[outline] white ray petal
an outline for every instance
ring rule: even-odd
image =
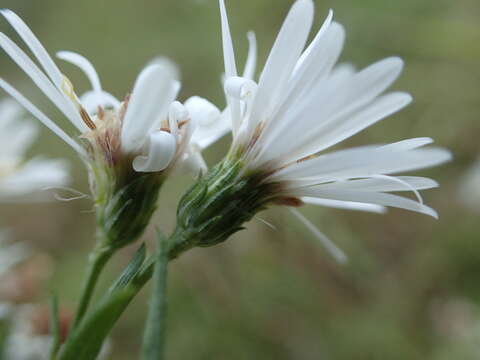
[[[306,134],[310,140],[303,138],[298,140],[301,145],[297,145],[287,146],[282,149],[271,149],[277,152],[277,158],[283,158],[284,163],[287,163],[306,156],[317,153],[343,141],[378,122],[399,111],[409,104],[412,100],[411,94],[399,92],[397,93],[391,93],[380,97],[364,108],[360,110],[356,110],[346,113],[340,113],[324,124]]]
[[[298,191],[298,195],[312,197],[345,201],[350,201],[375,204],[385,206],[401,208],[408,210],[425,214],[438,219],[437,213],[431,208],[425,205],[411,199],[387,193],[383,193],[357,190],[324,190],[314,187],[309,188],[304,188]]]
[[[338,151],[323,155],[294,164],[287,167],[275,174],[272,178],[279,179],[297,179],[305,177],[315,177],[319,180],[326,181],[333,181],[337,180],[361,177],[369,177],[373,175],[384,174],[392,174],[405,171],[410,171],[438,165],[446,162],[451,159],[451,153],[445,149],[432,147],[428,148],[423,148],[406,151],[389,150],[388,148],[375,146],[369,146]]]
[[[193,121],[196,122],[197,126],[192,136],[192,143],[196,144],[201,150],[206,148],[221,138],[231,130],[229,119],[213,104],[207,100],[197,96],[186,99],[185,106]]]
[[[149,142],[146,144],[145,155],[135,157],[133,164],[134,170],[138,172],[157,172],[165,169],[170,163],[175,156],[176,148],[176,141],[175,137],[168,133],[163,131],[155,131],[148,136]]]
[[[219,0],[220,11],[221,15],[222,35],[223,52],[225,69],[225,79],[236,76],[238,75],[235,60],[234,49],[230,31],[229,23],[224,0]],[[232,130],[235,135],[240,127],[240,103],[237,99],[227,96],[227,102],[230,113],[232,124]]]
[[[93,90],[96,92],[101,93],[102,89],[100,79],[97,72],[92,64],[88,59],[81,55],[77,53],[69,51],[60,51],[56,53],[57,58],[58,58],[68,62],[76,66],[82,70],[89,80]]]
[[[381,177],[340,181],[324,184],[320,184],[316,185],[314,180],[308,185],[309,186],[315,185],[317,189],[328,190],[340,190],[344,189],[349,190],[357,190],[379,192],[404,191],[411,191],[412,189],[419,190],[424,190],[438,187],[438,183],[431,179],[423,177],[407,176],[389,177],[381,176]],[[307,186],[307,184],[302,185]]]
[[[4,9],[0,11],[3,15],[16,31],[30,49],[55,85],[60,89],[63,79],[63,77],[60,71],[48,53],[38,39],[20,17],[16,15],[12,10]]]
[[[269,122],[275,110],[282,104],[278,102],[284,95],[288,86],[290,77],[296,63],[305,45],[313,20],[313,2],[310,0],[297,0],[291,8],[285,20],[269,55],[267,61],[260,77],[257,94],[253,103],[252,112],[248,121],[246,135],[250,136],[261,121]]]
[[[163,64],[154,63],[149,65],[141,72],[136,81],[129,103],[125,116],[121,134],[122,148],[127,152],[133,152],[139,150],[144,145],[148,138],[148,132],[164,118],[166,119],[170,103],[172,102],[172,92],[177,85],[174,78],[174,72]]]
[[[284,109],[282,113],[284,118],[283,123],[290,125],[292,131],[278,131],[270,134],[272,146],[265,146],[269,149],[270,157],[267,153],[262,161],[269,161],[273,153],[278,157],[288,154],[286,161],[293,160],[294,156],[302,157],[322,150],[352,135],[370,125],[401,109],[411,101],[410,95],[403,93],[393,94],[375,101],[375,97],[388,88],[400,73],[404,63],[398,58],[388,58],[368,67],[342,83],[327,83],[313,90],[307,95],[308,99],[304,100],[304,106],[297,106],[291,109]],[[288,138],[294,138],[298,141],[290,142],[286,146]],[[281,143],[283,149],[278,149]]]
[[[75,150],[79,154],[82,156],[86,156],[85,150],[59,127],[36,107],[28,100],[21,94],[9,84],[2,79],[0,79],[0,87],[4,89],[8,93],[16,100],[27,110],[47,127],[63,140]]]
[[[326,207],[341,209],[368,212],[382,214],[386,213],[387,209],[386,207],[378,205],[363,203],[349,201],[345,201],[326,199],[310,197],[302,197],[301,200],[306,203],[309,204]]]
[[[337,60],[343,46],[345,35],[343,27],[334,22],[326,31],[325,35],[315,40],[315,46],[310,52],[310,56],[304,60],[303,64],[290,81],[288,90],[285,94],[283,103],[277,111],[274,118],[263,131],[258,142],[261,149],[257,157],[259,164],[268,161],[277,156],[278,152],[272,148],[284,143],[286,134],[291,134],[292,131],[296,131],[301,136],[307,136],[307,133],[303,132],[306,124],[298,124],[299,113],[303,116],[302,111],[310,102],[316,100],[313,95],[312,86],[320,86],[323,82],[332,87],[341,81],[344,82],[345,77],[326,78]],[[321,122],[315,115],[308,119],[311,123],[311,129],[315,129],[321,127]],[[294,147],[300,142],[290,142],[289,145]]]
[[[298,61],[302,63],[297,69],[291,78],[289,94],[288,98],[292,95],[296,97],[304,96],[308,99],[311,88],[322,81],[322,78],[329,74],[337,61],[343,48],[345,37],[345,31],[342,25],[334,22],[326,28],[322,28],[310,47],[304,53],[308,52],[309,55]]]
[[[243,77],[249,79],[253,79],[255,74],[257,62],[257,45],[255,33],[252,31],[247,32],[247,36],[249,44],[248,54],[247,59],[244,70]]]
[[[88,128],[81,118],[74,104],[56,87],[54,85],[26,54],[4,34],[0,32],[0,45],[11,58],[32,80],[39,88],[76,127],[79,131],[83,132],[87,130]]]
[[[333,11],[334,10],[330,9],[328,14],[322,25],[317,33],[315,37],[302,54],[300,58],[299,58],[293,71],[294,76],[300,70],[305,67],[304,61],[309,58],[312,52],[319,47],[319,43],[331,24],[333,19]]]
[[[391,150],[395,150],[404,151],[411,150],[422,147],[429,144],[433,143],[433,139],[432,139],[428,137],[422,137],[418,138],[415,138],[403,140],[398,142],[386,145],[383,147]]]
[[[310,231],[311,231],[324,247],[333,258],[340,263],[346,263],[348,259],[345,253],[330,240],[326,235],[319,231],[317,227],[297,210],[298,209],[290,208],[289,209],[300,222]]]

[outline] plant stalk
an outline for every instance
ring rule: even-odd
[[[113,254],[112,248],[104,245],[104,241],[99,241],[89,256],[89,259],[86,277],[82,288],[80,300],[73,324],[74,329],[80,322],[84,316],[88,308],[96,285],[102,271],[106,264]]]
[[[166,320],[167,306],[167,284],[168,264],[169,260],[167,242],[165,238],[159,234],[158,237],[158,252],[156,259],[153,276],[153,285],[147,321],[143,340],[141,360],[163,360],[165,355]]]

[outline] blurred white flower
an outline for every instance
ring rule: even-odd
[[[9,239],[8,231],[4,230],[0,230],[0,278],[3,278],[7,275],[19,264],[25,260],[31,255],[31,251],[24,243],[18,242],[11,243]],[[5,299],[0,298],[0,321],[4,320],[10,316],[14,308],[13,304]]]
[[[64,186],[70,181],[67,164],[60,160],[50,160],[38,157],[25,161],[25,153],[37,137],[38,133],[36,126],[27,120],[22,120],[22,109],[14,102],[10,100],[1,100],[0,106],[0,202],[4,202],[28,200],[48,200],[47,192],[40,192],[49,187],[59,187]]]
[[[52,337],[50,333],[49,316],[49,312],[46,307],[35,305],[24,305],[19,307],[14,316],[12,322],[12,327],[5,344],[4,355],[8,360],[48,360],[52,341]],[[71,325],[72,316],[68,312],[60,310],[59,319],[61,342],[65,340]],[[99,360],[108,358],[111,351],[111,343],[108,339],[105,343],[97,359]]]
[[[463,204],[471,210],[480,213],[480,160],[477,160],[466,172],[461,179],[459,189],[459,197]]]

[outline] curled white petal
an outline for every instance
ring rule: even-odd
[[[255,74],[257,62],[257,45],[255,33],[253,31],[249,31],[247,34],[247,38],[249,43],[249,47],[247,59],[244,70],[243,77],[249,79],[253,79]]]
[[[167,167],[175,156],[176,148],[176,138],[167,132],[161,131],[155,131],[149,135],[149,141],[147,142],[145,151],[146,155],[141,155],[134,158],[133,165],[134,170],[138,172],[155,172],[163,170]]]
[[[225,87],[225,92],[229,95],[237,99],[242,100],[254,94],[257,88],[257,84],[253,81],[249,79],[241,77],[230,77],[226,79],[224,87]]]
[[[85,74],[89,80],[94,91],[98,92],[102,91],[100,80],[98,74],[93,66],[90,61],[83,56],[77,53],[69,51],[61,51],[56,54],[58,58],[71,63],[81,69]]]
[[[225,74],[226,78],[234,77],[238,75],[236,65],[233,44],[230,31],[229,23],[224,0],[219,0],[220,11],[221,15],[222,37],[223,52],[224,58]],[[235,135],[240,126],[241,120],[241,110],[239,101],[227,94],[227,102],[230,114],[232,125],[232,130]]]

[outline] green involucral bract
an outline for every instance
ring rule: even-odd
[[[92,191],[95,197],[95,202],[97,217],[97,228],[102,234],[98,234],[105,246],[114,249],[123,247],[135,241],[141,236],[148,225],[153,214],[156,209],[159,192],[166,176],[163,172],[145,173],[136,172],[132,167],[132,159],[124,159],[114,164],[91,162],[91,177]]]
[[[226,240],[229,236],[243,228],[243,224],[251,219],[257,212],[261,210],[270,202],[274,200],[278,184],[264,183],[265,174],[260,173],[244,174],[242,161],[233,157],[228,157],[212,169],[195,183],[180,200],[177,212],[177,226],[175,232],[172,236],[173,242],[170,246],[170,257],[175,258],[183,252],[196,246],[203,247],[213,246]]]

